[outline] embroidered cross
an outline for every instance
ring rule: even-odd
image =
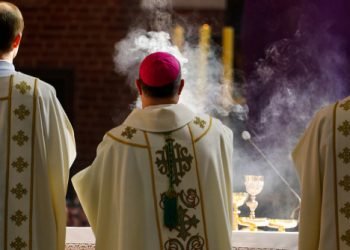
[[[177,236],[178,237],[179,237],[185,241],[187,237],[191,235],[189,232],[192,228],[193,227],[197,228],[197,224],[200,222],[196,217],[194,214],[191,218],[187,213],[188,210],[183,208],[180,205],[178,209],[179,217],[179,223],[177,227],[174,229],[179,232]]]
[[[26,242],[23,241],[22,238],[18,237],[16,237],[15,240],[13,240],[10,244],[11,248],[12,248],[16,250],[21,250],[22,248],[26,248],[27,246]]]
[[[12,188],[11,191],[12,194],[16,195],[17,200],[18,199],[20,199],[24,196],[22,195],[26,195],[27,193],[27,189],[25,189],[21,183],[18,183],[16,186],[16,188]]]
[[[27,117],[26,116],[30,115],[30,111],[27,109],[25,105],[21,105],[16,109],[14,110],[14,114],[19,118],[17,119],[23,120]]]
[[[348,136],[350,133],[350,125],[349,121],[345,120],[342,124],[342,125],[338,127],[338,131],[343,132],[341,133],[345,136]]]
[[[16,89],[18,89],[20,93],[24,95],[25,93],[26,95],[26,92],[31,90],[31,86],[27,85],[28,84],[24,81],[19,82],[21,83],[15,85]]]
[[[138,131],[136,129],[128,126],[129,127],[126,127],[124,131],[123,131],[121,135],[124,137],[127,137],[128,139],[132,139],[133,135]]]
[[[342,235],[341,238],[342,241],[346,242],[347,245],[350,246],[350,229],[346,231],[345,234]]]
[[[27,142],[29,138],[27,137],[29,136],[26,136],[23,130],[19,130],[16,135],[15,135],[11,138],[15,141],[16,141],[19,146],[23,146],[25,142]]]
[[[195,117],[195,119],[194,124],[198,125],[200,128],[204,128],[206,124],[206,121],[203,120],[198,117]]]
[[[12,164],[11,164],[14,169],[15,167],[18,173],[19,171],[19,173],[23,172],[24,169],[28,167],[29,164],[25,161],[24,162],[24,158],[20,157],[18,157],[16,161],[12,162]]]
[[[175,166],[173,170],[174,178],[174,183],[177,187],[181,181],[182,177],[186,174],[186,172],[190,171],[193,158],[193,157],[189,152],[189,151],[186,147],[182,147],[180,144],[176,143],[174,144],[176,145],[172,145],[174,158],[174,166]],[[160,155],[160,157],[156,157],[156,159],[155,163],[157,167],[161,174],[166,175],[168,176],[170,172],[169,173],[170,169],[168,166],[168,157],[166,151],[166,147],[168,146],[164,145],[163,150],[160,150],[156,151],[156,155]],[[170,140],[172,144],[174,143],[174,139],[170,139]]]
[[[345,175],[347,176],[344,176],[343,181],[342,179],[339,183],[340,186],[343,186],[345,191],[350,191],[350,177],[349,175]]]
[[[346,218],[349,219],[350,219],[350,203],[348,202],[346,203],[345,203],[344,207],[340,209],[340,212],[345,215]]]
[[[346,164],[350,162],[350,149],[347,147],[345,147],[341,153],[339,153],[338,157],[344,160],[342,161]]]
[[[23,212],[19,210],[17,210],[16,213],[11,216],[11,220],[18,226],[21,226],[23,222],[27,220],[27,216],[23,214]]]

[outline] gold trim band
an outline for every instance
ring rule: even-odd
[[[163,241],[162,237],[160,224],[159,219],[159,214],[157,200],[156,192],[155,181],[154,171],[152,154],[150,145],[149,140],[147,134],[148,133],[144,131],[144,135],[147,145],[148,152],[149,156],[150,172],[151,172],[152,182],[153,198],[156,216],[158,232],[159,241],[161,250],[163,249]]]
[[[212,117],[210,117],[209,125],[207,129],[206,128],[206,132],[205,130],[204,133],[197,138],[192,141],[197,142],[207,134],[210,129],[212,125]]]
[[[335,204],[335,208],[336,214],[335,212],[336,235],[337,239],[336,242],[337,250],[341,249],[340,248],[339,237],[339,220],[337,210],[338,212],[338,200],[337,193],[338,195],[337,184],[337,162],[336,143],[336,121],[337,117],[336,116],[337,112],[337,108],[339,103],[338,101],[334,106],[333,113],[333,157],[334,177],[334,192]]]
[[[107,133],[108,136],[117,141],[121,143],[133,146],[142,148],[146,148],[148,147],[147,145],[143,145],[134,143],[127,142],[123,140],[116,137],[110,133]]]
[[[188,127],[192,142],[193,151],[195,160],[196,172],[197,176],[198,184],[200,195],[200,199],[202,200],[201,205],[202,216],[204,229],[206,246],[207,246],[207,250],[209,250],[208,240],[207,233],[207,225],[205,215],[205,206],[203,196],[202,187],[199,173],[197,155],[196,153],[195,142],[191,128],[189,124],[186,126]],[[210,120],[210,124],[208,129],[198,140],[204,136],[207,132],[209,129],[211,125],[211,118]]]
[[[7,250],[7,242],[8,234],[7,236],[8,224],[8,208],[9,188],[9,182],[10,162],[10,156],[11,130],[11,121],[12,117],[11,116],[12,104],[11,95],[12,97],[13,81],[13,75],[11,75],[10,80],[9,87],[8,108],[8,120],[7,137],[8,135],[7,142],[7,159],[6,180],[6,184],[5,201],[4,222],[4,250]]]

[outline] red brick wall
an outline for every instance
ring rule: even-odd
[[[82,168],[88,165],[94,158],[96,147],[105,132],[114,126],[111,118],[119,112],[118,108],[126,109],[133,98],[128,87],[124,83],[124,79],[114,73],[113,55],[115,43],[125,36],[130,21],[138,10],[137,0],[119,1],[102,0],[96,1],[80,0],[57,1],[43,0],[44,4],[30,6],[17,3],[23,13],[25,21],[25,30],[19,53],[15,61],[16,66],[20,68],[30,68],[69,69],[74,72],[74,97],[73,104],[74,124],[78,153],[75,167]],[[121,117],[117,117],[116,122],[120,122]]]
[[[122,121],[128,113],[128,106],[134,99],[136,93],[132,93],[126,84],[124,78],[114,73],[113,55],[114,51],[114,44],[125,36],[129,27],[134,21],[140,12],[138,0],[25,0],[12,1],[19,6],[23,13],[25,21],[25,30],[19,53],[14,62],[18,68],[63,69],[72,70],[74,75],[73,112],[73,124],[75,131],[78,154],[72,173],[89,165],[94,158],[97,145],[101,140],[105,132]],[[214,12],[206,11],[202,13],[204,23],[215,19],[215,25],[222,23],[223,19],[223,12]],[[184,15],[192,15],[194,11],[180,11]],[[196,22],[201,23],[200,13],[195,15]]]

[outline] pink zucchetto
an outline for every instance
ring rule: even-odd
[[[176,80],[180,73],[181,68],[178,60],[172,55],[168,53],[164,52],[155,52],[145,57],[141,63],[139,70],[139,76],[143,83],[151,87],[161,87],[170,83]]]

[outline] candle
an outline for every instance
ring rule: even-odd
[[[198,77],[198,89],[199,93],[198,93],[202,98],[206,98],[205,97],[204,95],[207,82],[207,73],[208,55],[210,47],[211,27],[207,24],[205,24],[200,27],[199,32],[199,56]]]
[[[222,55],[223,71],[224,83],[228,84],[232,84],[233,80],[233,70],[234,50],[234,31],[233,27],[228,27],[228,26],[223,28],[222,35]]]
[[[172,41],[174,45],[178,47],[180,51],[183,49],[184,41],[184,28],[182,26],[178,25],[177,24],[173,30]]]

